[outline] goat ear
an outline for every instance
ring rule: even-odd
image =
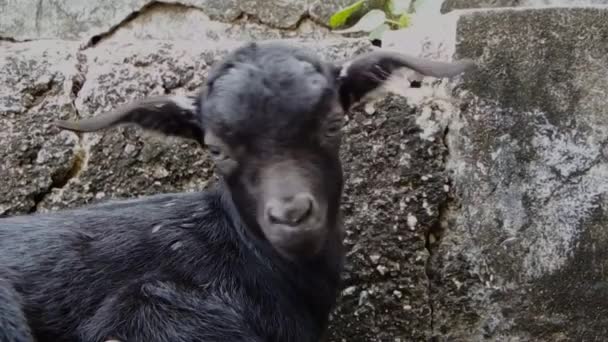
[[[94,117],[75,121],[56,121],[55,125],[63,129],[75,132],[93,132],[103,130],[120,125],[136,125],[143,129],[157,132],[166,135],[179,137],[194,140],[203,145],[204,132],[198,112],[197,104],[200,98],[193,96],[155,96],[136,101],[118,108],[110,112],[101,114]]]
[[[451,63],[445,62],[433,61],[395,52],[377,50],[354,58],[344,62],[338,66],[341,104],[346,111],[353,105],[370,93],[384,84],[393,74],[397,69],[408,68],[424,76],[431,76],[440,78],[445,77],[452,77],[469,70],[476,66],[472,60],[465,59]]]

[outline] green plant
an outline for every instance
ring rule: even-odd
[[[371,9],[360,18],[357,23],[350,27],[345,29],[337,30],[345,25],[350,17],[360,14],[367,0],[359,0],[349,6],[341,9],[332,15],[329,21],[329,26],[337,33],[368,32],[370,40],[380,39],[386,30],[393,30],[407,28],[410,24],[411,13],[424,1],[422,0],[389,0],[385,1],[381,9],[376,8]]]

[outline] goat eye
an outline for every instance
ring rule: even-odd
[[[224,158],[223,154],[222,149],[216,146],[208,146],[208,150],[212,158],[217,159],[222,159]]]
[[[343,124],[342,120],[333,120],[327,124],[326,133],[328,136],[332,136],[338,134],[341,130],[343,126]]]

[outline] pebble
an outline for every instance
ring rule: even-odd
[[[388,272],[388,268],[386,266],[380,265],[378,266],[376,267],[378,268],[376,268],[378,272],[382,275],[384,275]]]
[[[370,260],[374,263],[377,264],[381,256],[378,254],[374,254],[369,256]]]
[[[127,144],[124,149],[124,151],[126,154],[130,154],[134,152],[135,150],[135,146],[131,144]]]
[[[415,230],[417,223],[417,219],[413,214],[409,213],[408,214],[407,219],[407,223],[410,229],[411,230]]]
[[[350,286],[345,289],[344,289],[342,293],[344,296],[348,296],[353,295],[356,290],[356,286]]]

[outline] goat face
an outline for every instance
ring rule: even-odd
[[[309,257],[318,253],[329,238],[339,232],[338,215],[343,182],[339,153],[344,112],[389,78],[395,69],[407,67],[424,75],[439,77],[456,75],[474,65],[470,60],[453,63],[433,62],[395,53],[376,51],[336,65],[324,62],[303,48],[279,42],[265,42],[246,44],[230,54],[210,72],[206,85],[198,95],[191,97],[152,97],[122,107],[111,113],[76,122],[61,121],[56,124],[65,129],[81,132],[92,132],[120,124],[136,124],[143,128],[195,140],[208,147],[218,171],[228,186],[233,201],[242,219],[252,231],[267,239],[277,251],[287,257]]]
[[[330,67],[303,50],[277,43],[264,45],[252,44],[237,50],[210,73],[201,109],[205,144],[209,149],[219,172],[226,180],[237,208],[249,227],[259,227],[262,234],[283,254],[304,256],[318,252],[329,234],[337,229],[337,217],[342,187],[342,172],[338,154],[344,112],[338,102],[337,82]]]

